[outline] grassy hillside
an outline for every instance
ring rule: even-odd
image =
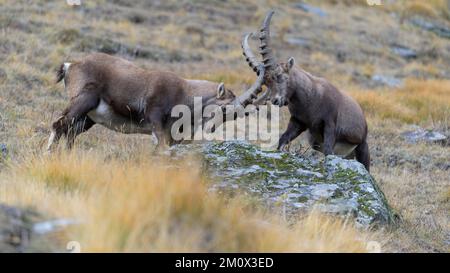
[[[399,134],[415,125],[450,134],[450,40],[442,34],[419,27],[416,20],[426,20],[442,27],[450,27],[448,1],[384,1],[384,6],[369,6],[363,1],[304,1],[321,9],[326,14],[322,16],[297,8],[298,1],[233,1],[206,0],[188,1],[83,1],[80,7],[70,7],[63,1],[22,1],[0,0],[0,143],[6,146],[9,156],[0,158],[0,203],[33,207],[50,217],[64,216],[81,218],[89,224],[61,236],[68,239],[76,233],[91,251],[137,250],[262,251],[365,251],[362,243],[354,238],[374,238],[387,242],[383,251],[448,251],[450,232],[448,215],[450,192],[450,147],[423,143],[407,144]],[[292,226],[266,212],[241,209],[248,200],[242,196],[232,200],[218,200],[205,194],[205,186],[193,183],[202,176],[183,169],[177,177],[151,162],[152,145],[149,137],[120,135],[97,126],[77,140],[75,153],[44,159],[39,157],[48,136],[50,124],[68,102],[63,86],[55,83],[55,70],[62,62],[74,60],[90,52],[100,51],[126,58],[145,68],[171,70],[185,77],[221,81],[239,93],[256,78],[241,55],[240,40],[244,33],[257,30],[264,15],[271,8],[276,10],[272,25],[273,44],[276,56],[283,60],[293,55],[300,66],[314,74],[326,78],[358,100],[366,113],[369,124],[369,142],[372,158],[372,173],[402,221],[397,228],[378,234],[363,234],[337,220],[314,215]],[[170,247],[168,241],[172,224],[182,222],[179,233],[193,230],[192,241],[184,241],[181,234]],[[177,218],[177,206],[192,215],[207,215],[193,223]],[[254,222],[268,217],[264,213],[269,214],[271,228],[258,230],[254,235],[247,232],[256,228]],[[112,213],[107,207],[119,204],[113,200],[128,200],[131,195],[136,200]],[[202,246],[198,237],[208,229],[217,240]],[[266,241],[249,243],[248,237],[267,233],[271,234]],[[146,249],[136,238],[141,235],[156,245]],[[402,57],[397,51],[405,48],[414,51],[414,57]],[[379,78],[400,81],[399,86],[380,84]],[[223,215],[225,226],[216,226],[212,215]],[[150,175],[156,180],[152,185],[144,185],[141,178]],[[239,245],[227,245],[228,238],[238,238]],[[92,240],[108,234],[115,240]],[[186,185],[180,182],[181,177],[193,177]],[[155,199],[147,200],[139,194],[153,195]],[[131,175],[124,171],[126,166],[136,171]],[[313,232],[319,225],[326,229],[320,233]],[[151,158],[144,161],[140,156],[142,151]],[[279,231],[291,235],[280,239]],[[287,238],[296,238],[289,244],[283,244]],[[299,150],[303,140],[292,146]],[[289,114],[284,110],[283,117],[286,123]],[[230,224],[237,225],[236,229],[225,229]],[[140,192],[128,182],[143,188]],[[330,237],[338,229],[340,236]],[[150,211],[142,209],[149,206],[156,209]],[[231,210],[224,209],[229,201]]]
[[[74,240],[79,242],[83,252],[115,252],[119,251],[134,252],[295,252],[368,252],[367,243],[376,238],[376,234],[368,234],[341,220],[327,217],[315,213],[289,224],[280,214],[266,211],[251,199],[241,196],[225,198],[215,193],[208,193],[207,182],[197,170],[169,161],[155,164],[152,157],[142,157],[126,160],[112,159],[108,160],[92,151],[84,152],[63,153],[50,158],[36,157],[24,165],[10,167],[11,171],[1,176],[0,191],[0,201],[25,207],[36,207],[52,216],[79,220],[80,224],[67,229],[52,241],[55,250],[64,249],[67,242]],[[12,176],[15,181],[7,181]]]

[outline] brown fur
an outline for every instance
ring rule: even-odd
[[[294,59],[290,58],[287,63],[277,63],[270,47],[270,22],[274,11],[269,11],[262,25],[260,33],[260,47],[264,65],[266,69],[264,77],[264,83],[270,92],[270,99],[272,103],[281,107],[287,105],[291,115],[287,130],[283,134],[279,141],[278,149],[282,149],[303,132],[308,130],[310,134],[310,142],[314,149],[321,151],[326,155],[337,154],[347,157],[354,153],[356,159],[360,162],[369,170],[370,166],[370,157],[367,142],[367,126],[364,114],[358,103],[352,98],[339,90],[325,79],[316,77],[305,71],[296,67]],[[250,67],[255,68],[257,62],[248,45],[248,35],[243,38],[242,47]]]
[[[340,91],[325,79],[316,77],[299,68],[294,67],[292,58],[287,64],[280,64],[281,71],[267,75],[265,83],[271,91],[272,103],[282,106],[287,105],[289,109],[291,116],[287,130],[280,138],[278,148],[281,149],[305,130],[309,130],[311,146],[316,149],[321,151],[327,155],[337,153],[335,145],[350,146],[354,145],[356,158],[369,170],[370,166],[370,158],[366,140],[367,136],[367,126],[362,109],[354,99]],[[354,149],[350,149],[348,153],[340,154],[347,157]]]
[[[64,64],[61,64],[59,68],[56,72],[56,83],[57,83],[63,80],[64,78],[64,73],[65,75],[64,68]]]
[[[201,96],[205,103],[223,105],[231,102],[236,98],[232,92],[223,88],[221,95],[217,95],[219,84],[206,81],[185,80],[170,72],[160,71],[148,71],[138,67],[124,59],[101,53],[93,53],[76,62],[71,64],[66,72],[63,64],[57,73],[57,81],[64,79],[66,89],[71,101],[59,119],[52,124],[54,134],[49,141],[49,148],[63,135],[68,136],[69,148],[78,134],[86,131],[96,123],[89,117],[89,113],[98,107],[100,103],[111,108],[116,120],[130,122],[136,127],[138,132],[149,133],[154,133],[160,144],[173,144],[170,134],[170,128],[172,121],[170,116],[171,110],[175,105],[182,104],[193,107],[193,96]]]

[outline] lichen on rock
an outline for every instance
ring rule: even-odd
[[[203,168],[213,178],[212,189],[219,191],[239,190],[256,196],[269,204],[274,204],[282,202],[289,214],[294,214],[300,210],[305,210],[316,208],[323,212],[353,217],[358,225],[365,227],[389,223],[394,218],[383,194],[372,177],[359,162],[352,160],[347,160],[334,156],[328,156],[320,160],[310,159],[297,155],[284,152],[272,151],[263,151],[256,146],[245,142],[236,141],[228,142],[173,146],[172,151],[175,156],[182,156],[191,151],[196,151],[203,159]]]

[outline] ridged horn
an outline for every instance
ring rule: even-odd
[[[253,36],[253,33],[249,33],[245,35],[244,36],[242,40],[241,45],[241,46],[243,50],[243,54],[248,64],[252,69],[255,72],[259,75],[258,67],[262,64],[261,63],[256,57],[253,53],[249,45],[248,40],[249,38]]]
[[[267,13],[267,14],[263,22],[260,32],[260,54],[261,54],[263,58],[263,62],[267,72],[275,69],[277,67],[277,63],[273,54],[270,43],[270,25],[271,19],[274,13],[273,9]]]
[[[241,95],[235,98],[234,103],[235,104],[240,105],[245,107],[249,104],[251,104],[253,100],[257,98],[259,93],[262,91],[262,86],[264,82],[264,78],[265,68],[263,64],[259,64],[257,67],[257,71],[259,72],[258,77],[254,84]]]

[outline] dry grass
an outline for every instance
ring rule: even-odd
[[[207,80],[217,82],[224,82],[228,88],[228,86],[238,87],[242,88],[243,84],[250,85],[254,83],[255,74],[251,71],[247,70],[217,69],[213,69],[215,70],[205,73],[196,73],[188,78],[194,78]],[[236,90],[236,93],[242,92],[240,90]]]
[[[367,4],[365,0],[326,0],[315,0],[317,1],[311,0],[313,1],[305,1],[313,4],[313,3],[328,4],[332,4],[334,5],[339,4],[343,4],[347,6],[368,5]]]
[[[417,15],[428,16],[434,18],[441,16],[448,16],[448,4],[449,4],[447,0],[429,0],[425,1],[419,0],[400,0],[392,1],[380,0],[381,3],[384,9],[392,11],[400,11],[402,14],[402,16],[410,16]],[[347,6],[368,6],[368,0],[317,0],[315,1],[307,1],[312,3],[329,4],[343,4]]]
[[[399,228],[392,232],[390,241],[385,251],[402,252],[414,249],[424,252],[446,252],[450,251],[448,243],[448,232],[450,229],[450,221],[448,215],[450,208],[450,203],[448,198],[448,194],[450,190],[450,183],[448,172],[434,170],[430,171],[424,170],[416,171],[403,167],[393,167],[389,168],[381,167],[377,167],[372,170],[372,174],[376,177],[390,203],[397,211],[401,213],[402,222]],[[421,151],[425,153],[428,151]]]
[[[105,161],[103,157],[97,154],[84,152],[70,152],[43,158],[37,157],[19,166],[14,166],[0,178],[0,202],[34,208],[42,212],[59,217],[66,217],[80,221],[79,225],[70,229],[59,239],[62,243],[75,240],[81,243],[83,252],[189,252],[193,251],[200,252],[365,252],[367,243],[372,237],[354,228],[351,224],[315,213],[309,215],[297,223],[289,224],[275,214],[259,209],[241,195],[228,200],[216,194],[207,192],[207,183],[196,168],[173,165],[169,162],[156,164],[147,159],[139,159],[123,161],[115,159]]]
[[[292,55],[304,69],[330,80],[344,90],[351,86],[349,93],[360,102],[368,116],[373,175],[379,183],[396,211],[407,220],[390,237],[389,251],[446,251],[450,227],[444,220],[448,211],[449,169],[445,169],[450,152],[448,147],[424,144],[414,145],[406,144],[398,135],[409,128],[404,124],[418,123],[424,128],[446,130],[450,129],[448,68],[450,64],[448,40],[405,23],[401,25],[397,14],[446,17],[445,1],[396,1],[382,8],[368,7],[364,0],[337,0],[305,1],[313,5],[319,5],[329,16],[322,18],[292,7],[297,1],[134,1],[131,6],[122,1],[83,1],[82,8],[69,8],[64,1],[26,1],[0,0],[0,143],[6,144],[12,169],[0,158],[0,201],[15,205],[31,206],[51,217],[71,217],[85,220],[84,224],[68,232],[64,240],[81,239],[86,250],[97,251],[102,249],[148,251],[163,249],[164,236],[159,242],[143,235],[172,234],[167,225],[174,225],[175,215],[169,208],[181,178],[203,180],[200,176],[182,168],[180,177],[167,173],[163,166],[153,164],[147,160],[136,159],[135,155],[152,149],[148,136],[124,136],[96,126],[76,141],[80,150],[91,150],[88,155],[65,155],[52,159],[41,159],[38,155],[48,136],[50,124],[68,102],[62,86],[53,84],[54,69],[63,63],[100,49],[89,43],[93,39],[110,39],[127,48],[140,48],[162,56],[136,59],[123,52],[116,53],[146,68],[171,70],[185,77],[222,81],[238,93],[256,78],[241,57],[240,40],[243,33],[256,30],[267,10],[272,7],[277,10],[272,27],[273,43],[276,55],[283,61]],[[226,214],[227,201],[218,197],[223,208],[213,207],[211,211],[197,203],[187,206],[186,210],[200,206],[199,210],[225,216],[225,225],[229,225],[236,216],[238,227],[219,233],[220,221],[200,217],[195,226],[193,219],[182,218],[180,230],[184,232],[189,228],[194,232],[191,247],[206,251],[241,249],[293,251],[318,251],[321,244],[326,251],[364,251],[359,243],[353,244],[353,248],[331,235],[342,228],[344,238],[355,231],[334,220],[317,218],[317,227],[305,220],[292,227],[268,213],[274,227],[271,232],[290,234],[283,239],[278,233],[269,237],[287,244],[266,241],[253,245],[238,236],[254,236],[242,228],[258,230],[262,228],[245,220],[266,217],[265,212],[247,207],[247,199],[232,200],[233,211]],[[375,74],[410,77],[403,88],[368,90],[365,84]],[[164,180],[168,189],[152,200],[142,197],[155,189],[138,181],[132,181],[133,175],[125,171],[125,166],[161,186]],[[392,52],[391,44],[401,44],[417,51],[420,55],[413,61],[403,59]],[[202,231],[209,231],[212,226],[216,240],[235,239],[242,244],[233,247],[228,241],[222,246],[195,237]],[[126,187],[129,183],[143,190],[143,194],[137,193],[136,202],[130,202],[119,190],[133,197],[133,189]],[[308,42],[305,46],[288,44],[288,37],[303,38]],[[112,241],[103,241],[102,231],[114,235]],[[204,182],[195,184],[195,192],[206,190]],[[201,193],[201,200],[209,205],[211,195]],[[336,57],[338,49],[347,57],[341,63]],[[356,71],[363,76],[363,80],[355,83],[353,76]],[[159,212],[142,210],[139,206],[154,206]],[[147,229],[148,225],[163,228],[160,232]],[[160,225],[145,216],[163,219]],[[143,243],[154,242],[150,247],[138,243],[138,236]],[[129,19],[138,13],[142,22]],[[107,185],[111,177],[116,189]],[[112,176],[117,175],[127,183],[122,183]],[[392,157],[401,163],[389,164]],[[181,214],[193,216],[193,212],[186,211]],[[413,79],[418,71],[420,79]],[[88,174],[82,169],[93,170]],[[297,243],[301,239],[308,243]]]
[[[402,20],[413,16],[418,15],[428,17],[433,19],[437,18],[442,17],[449,19],[449,8],[447,0],[435,0],[421,1],[413,0],[415,1],[407,0],[397,2],[393,9],[401,12]]]
[[[427,80],[425,81],[412,79],[407,81],[404,86],[399,89],[379,91],[381,90],[363,91],[351,91],[350,93],[360,104],[363,108],[365,112],[373,118],[384,120],[388,119],[402,122],[420,124],[432,124],[438,122],[448,122],[450,114],[450,81],[446,80]]]

